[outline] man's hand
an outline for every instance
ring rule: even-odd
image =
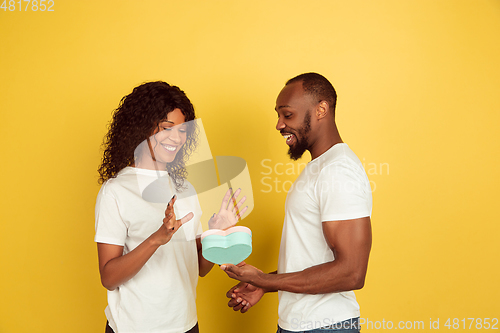
[[[224,270],[229,277],[240,281],[245,282],[251,283],[255,285],[259,285],[257,283],[264,273],[259,269],[251,265],[250,265],[243,262],[235,266],[231,264],[224,264],[219,267]]]
[[[245,313],[261,299],[265,292],[262,288],[257,287],[245,282],[241,282],[230,289],[226,294],[229,299],[228,306],[233,308],[234,311],[240,311],[241,313]]]
[[[245,196],[236,204],[237,198],[241,192],[241,189],[238,189],[233,195],[231,187],[226,193],[224,197],[218,214],[214,214],[210,219],[208,223],[209,229],[219,229],[224,230],[229,228],[235,225],[248,208],[247,206],[240,210],[241,206],[245,202],[246,198]]]

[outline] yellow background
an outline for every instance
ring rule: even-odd
[[[181,87],[192,100],[206,130],[213,155],[238,155],[247,161],[254,191],[255,209],[242,224],[252,229],[254,250],[248,262],[268,272],[276,269],[285,201],[284,182],[295,179],[308,156],[290,168],[286,145],[275,128],[274,100],[287,79],[304,72],[317,71],[330,79],[338,92],[337,121],[342,136],[366,166],[373,188],[373,245],[365,288],[357,293],[363,317],[373,321],[423,321],[427,330],[430,320],[440,319],[441,331],[471,331],[444,327],[447,318],[499,318],[499,226],[497,210],[499,197],[500,51],[500,0],[254,1],[83,1],[55,0],[54,12],[0,10],[0,130],[1,136],[0,333],[49,332],[104,332],[106,292],[100,284],[94,235],[94,214],[100,147],[110,116],[120,99],[143,81],[163,80]],[[226,307],[225,291],[235,283],[216,267],[207,277],[199,280],[197,304],[202,332],[275,332],[277,317],[277,294],[269,294],[245,316]]]

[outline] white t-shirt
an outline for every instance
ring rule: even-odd
[[[198,275],[198,255],[195,238],[201,231],[200,217],[202,212],[194,189],[190,183],[186,181],[187,189],[177,193],[167,172],[125,167],[118,175],[103,184],[97,197],[95,214],[96,220],[95,242],[124,246],[123,254],[127,254],[161,227],[168,201],[175,193],[178,197],[174,206],[174,211],[178,220],[190,212],[194,213],[194,218],[180,227],[167,244],[160,246],[157,250],[136,275],[113,291],[108,291],[108,305],[105,312],[110,325],[116,333],[147,332],[165,333],[189,331],[197,322],[195,298]]]
[[[323,235],[322,222],[353,219],[371,216],[372,197],[370,184],[361,162],[345,143],[335,145],[323,154],[310,162],[295,181],[287,196],[285,207],[285,217],[279,254],[278,273],[298,272],[313,266],[333,261],[334,256]],[[353,291],[312,295],[279,291],[279,327],[292,331],[300,331],[328,326],[334,323],[360,316],[359,307]]]

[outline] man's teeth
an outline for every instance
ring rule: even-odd
[[[291,139],[293,135],[291,134],[286,134],[288,135],[283,135],[283,136],[287,142]]]

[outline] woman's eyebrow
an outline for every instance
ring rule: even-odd
[[[175,126],[181,126],[186,127],[186,125],[187,127],[186,122],[178,124],[179,125],[174,125],[176,124],[172,121],[166,120],[164,120],[159,123],[161,124],[165,122],[166,122]]]

